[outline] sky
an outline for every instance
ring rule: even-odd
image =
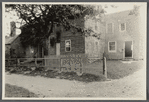
[[[107,8],[103,8],[108,12],[105,14],[111,14],[112,13],[119,12],[127,10],[129,10],[133,9],[134,5],[143,5],[139,3],[110,3],[106,5],[109,7]],[[116,8],[112,7],[109,5],[113,5],[118,7]]]
[[[105,14],[109,14],[122,11],[133,9],[134,5],[142,5],[142,3],[129,3],[131,2],[127,3],[109,3],[105,2],[107,3],[100,3],[95,5],[102,5],[107,13]],[[4,16],[4,20],[5,34],[8,35],[10,34],[10,22],[13,21],[17,22],[21,22],[21,19],[20,21],[16,13],[15,12],[11,12],[11,14],[5,13]],[[20,34],[19,28],[17,31],[17,34]],[[16,24],[18,28],[20,25],[20,23],[19,23]],[[110,6],[113,5],[117,7],[115,8]],[[105,6],[106,4],[107,6],[108,7]]]

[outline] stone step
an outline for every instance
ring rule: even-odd
[[[126,59],[122,59],[122,61],[133,61],[133,59],[131,58],[124,58]]]

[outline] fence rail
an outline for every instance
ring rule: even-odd
[[[50,58],[51,57],[47,58],[16,58],[6,59],[5,62],[5,66],[8,67],[43,67],[47,69],[53,70],[57,70],[61,72],[71,72],[84,73],[84,72],[87,73],[96,73],[96,75],[99,73],[101,73],[105,75],[106,78],[107,74],[106,63],[106,58],[101,59],[97,58],[88,58],[88,59],[84,61],[82,60],[85,60],[80,57],[54,57]],[[93,63],[95,60],[95,64],[97,59],[98,60],[99,60],[96,65],[94,67],[94,63]],[[93,61],[90,61],[91,60]],[[86,61],[88,62],[85,62]]]

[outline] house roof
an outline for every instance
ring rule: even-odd
[[[133,10],[134,9],[129,9],[131,10],[125,10],[117,12],[106,14],[107,15],[115,15],[116,14],[127,13]]]
[[[122,22],[126,20],[134,19],[138,19],[139,16],[136,16],[138,15],[132,12],[134,11],[130,10],[125,10],[127,11],[116,12],[118,13],[107,14],[105,17],[105,19],[107,23],[110,22],[119,21],[117,22]]]
[[[13,37],[5,37],[5,44],[10,44],[20,35],[17,35]]]

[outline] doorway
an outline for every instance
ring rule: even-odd
[[[133,54],[132,52],[133,50],[133,46],[132,41],[125,41],[125,58],[132,58]]]

